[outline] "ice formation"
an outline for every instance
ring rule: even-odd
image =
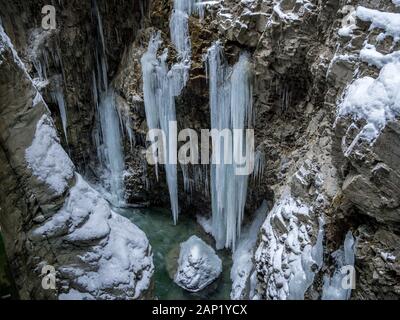
[[[176,154],[176,149],[173,144],[173,137],[170,137],[169,123],[176,120],[175,107],[175,96],[179,95],[180,91],[186,82],[186,79],[182,75],[180,67],[173,66],[169,72],[166,62],[167,56],[167,51],[161,57],[157,57],[157,51],[161,43],[161,39],[160,32],[151,38],[147,52],[143,56],[141,60],[142,66],[144,99],[147,123],[149,130],[154,129],[162,129],[165,135],[165,141],[162,142],[164,159],[159,160],[164,160],[167,182],[170,196],[171,208],[175,224],[178,219],[179,210],[178,203],[177,176],[177,166],[171,156],[172,152]],[[155,137],[150,136],[150,141],[155,142]],[[158,159],[154,159],[156,163]]]
[[[243,154],[240,148],[240,139],[233,139],[233,142],[221,139],[213,143],[213,163],[211,167],[211,185],[213,232],[218,250],[224,247],[235,249],[236,240],[240,233],[247,193],[248,175],[236,175],[236,169],[240,166],[233,160],[230,165],[228,159],[237,159],[237,153]],[[207,69],[209,80],[211,128],[221,131],[227,129],[246,129],[250,121],[252,112],[252,97],[251,72],[248,54],[243,53],[234,67],[230,68],[224,61],[222,47],[218,41],[207,52]],[[245,143],[243,148],[247,148]]]
[[[213,282],[222,273],[222,262],[213,249],[202,240],[196,236],[191,236],[186,242],[182,243],[178,263],[178,268],[174,278],[175,283],[186,290],[193,292],[197,292],[203,289]]]
[[[34,30],[30,33],[29,46],[27,50],[29,58],[32,62],[38,77],[34,79],[38,85],[36,85],[37,89],[39,90],[51,83],[55,84],[50,88],[50,92],[53,101],[58,107],[63,130],[66,141],[68,145],[67,124],[67,106],[64,97],[63,87],[64,81],[64,69],[59,46],[59,40],[55,37],[51,38],[55,34],[51,31],[47,31],[39,28]],[[49,72],[51,64],[56,67],[60,74],[52,76]]]
[[[254,162],[254,166],[253,177],[254,181],[258,182],[262,180],[261,179],[264,173],[265,165],[265,155],[262,151],[258,150],[255,153]]]
[[[346,236],[344,244],[342,248],[336,251],[332,255],[335,260],[337,268],[332,276],[325,275],[322,296],[322,300],[348,300],[351,294],[351,290],[353,286],[351,282],[356,280],[352,277],[355,276],[354,270],[355,256],[355,240],[351,232],[349,231]],[[353,273],[347,274],[345,268],[348,267],[351,273],[353,269]]]
[[[105,45],[101,18],[96,1],[93,1],[93,14],[96,21],[97,30],[96,37],[96,49],[95,47],[96,60],[95,71],[93,75],[93,82],[92,87],[98,118],[98,126],[95,132],[95,139],[97,147],[98,156],[103,172],[102,177],[106,185],[106,191],[110,193],[109,200],[116,206],[124,205],[124,186],[123,175],[125,167],[125,162],[124,151],[122,143],[122,132],[120,114],[117,108],[114,90],[108,85],[107,66],[107,60],[105,50]]]
[[[63,90],[62,86],[60,83],[56,83],[55,89],[51,91],[52,98],[56,103],[58,106],[62,124],[64,135],[67,143],[68,145],[67,122],[67,113]]]
[[[43,115],[37,125],[35,135],[32,144],[25,152],[25,157],[29,167],[32,171],[34,175],[51,187],[52,190],[57,194],[62,194],[67,188],[69,180],[73,177],[74,171],[74,166],[70,159],[60,144],[58,136],[51,119],[47,115]]]
[[[161,160],[165,165],[166,176],[170,197],[171,207],[174,223],[177,223],[179,211],[177,183],[177,167],[175,159],[177,156],[175,153],[176,147],[173,141],[176,141],[176,137],[173,137],[170,127],[170,123],[176,121],[175,104],[175,97],[180,95],[188,80],[191,63],[191,47],[188,22],[189,16],[194,10],[198,1],[194,0],[174,0],[174,9],[170,21],[170,26],[171,40],[178,54],[177,62],[169,70],[166,62],[168,55],[166,49],[160,57],[157,56],[157,52],[162,43],[160,33],[153,35],[149,43],[147,52],[143,55],[141,60],[143,77],[143,86],[145,107],[147,123],[149,129],[162,129],[165,135],[165,141],[162,142],[164,159],[160,159],[161,155],[157,155],[155,150],[153,150],[154,161],[156,164],[156,173],[158,177],[157,163]],[[150,140],[153,144],[156,140],[154,136],[149,136]]]
[[[323,228],[324,224],[322,219],[319,219],[319,230],[317,240],[313,246],[309,233],[313,227],[310,219],[313,209],[292,196],[287,189],[281,198],[276,204],[268,216],[262,227],[263,241],[256,251],[255,255],[256,261],[262,261],[266,266],[264,270],[268,276],[265,296],[269,299],[285,300],[292,299],[298,300],[303,299],[306,292],[313,282],[316,274],[322,266],[323,260],[323,241],[324,233]]]
[[[267,214],[268,206],[266,201],[264,201],[259,209],[256,211],[255,216],[250,226],[244,229],[238,242],[238,246],[233,254],[233,265],[231,269],[231,274],[230,274],[232,282],[231,299],[236,300],[241,300],[246,298],[246,289],[251,275],[254,270],[253,258],[259,232]]]

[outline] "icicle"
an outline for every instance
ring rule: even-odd
[[[111,194],[110,201],[115,205],[119,206],[125,204],[124,197],[125,190],[124,189],[123,175],[125,167],[124,152],[122,142],[122,133],[121,116],[116,104],[116,99],[115,94],[112,88],[108,86],[107,66],[104,37],[100,13],[96,1],[93,0],[93,12],[97,28],[95,54],[95,70],[92,77],[92,86],[93,96],[98,115],[98,127],[95,132],[95,142],[97,146],[97,152],[99,160],[105,172],[105,178],[108,190]]]
[[[120,123],[118,113],[116,109],[114,91],[110,89],[100,97],[99,113],[100,115],[101,129],[104,145],[102,149],[104,153],[103,155],[106,162],[107,169],[109,170],[109,181],[112,198],[113,203],[118,205],[123,203],[124,194],[123,181],[124,161],[123,148],[121,142],[121,138]]]
[[[123,132],[122,133],[127,135],[129,140],[131,151],[133,150],[133,146],[136,145],[136,139],[134,131],[132,129],[132,122],[129,107],[130,106],[123,101],[121,101],[120,105],[119,103],[118,113],[120,121],[120,125],[123,130]]]
[[[67,124],[67,115],[65,101],[64,96],[63,89],[60,83],[56,83],[55,88],[51,93],[52,99],[57,103],[59,110],[62,123],[62,125],[65,137],[68,146]]]
[[[231,69],[224,63],[222,49],[218,41],[208,51],[207,57],[210,92],[211,125],[212,129],[245,129],[250,121],[252,110],[252,88],[250,78],[250,68],[247,54],[242,54],[237,64]],[[218,163],[211,166],[211,188],[213,220],[213,232],[218,250],[224,247],[235,249],[236,240],[240,234],[247,194],[248,176],[236,175],[237,164],[224,164],[226,142],[231,144],[228,148],[232,154],[228,155],[233,157],[233,152],[241,152],[240,141],[234,138],[234,142],[218,141],[221,152],[218,156],[213,149],[213,163]]]
[[[335,259],[337,269],[335,271],[331,278],[327,275],[324,276],[324,282],[322,296],[322,300],[348,300],[351,295],[351,288],[344,288],[343,284],[345,280],[344,277],[348,277],[342,268],[346,267],[349,268],[354,268],[355,258],[355,240],[350,230],[346,236],[344,244],[342,248],[334,252],[332,255]],[[356,279],[350,279],[353,281]]]
[[[264,173],[265,161],[265,156],[263,152],[259,150],[257,150],[255,154],[255,158],[253,176],[253,180],[256,182],[260,182],[262,177]]]
[[[166,63],[167,55],[166,50],[160,58],[156,57],[158,49],[161,44],[161,35],[157,32],[150,40],[147,52],[142,57],[141,62],[142,66],[144,98],[147,123],[149,130],[161,128],[165,134],[166,140],[163,144],[164,148],[164,155],[168,157],[170,149],[169,144],[170,140],[169,123],[176,120],[175,109],[175,102],[176,86],[180,75],[176,73],[172,69],[168,72]],[[177,223],[179,209],[178,204],[177,177],[177,165],[171,163],[167,157],[165,163],[166,175],[170,196],[171,206],[174,222]],[[158,178],[158,170],[156,164],[156,173]],[[156,137],[150,137],[153,142]],[[155,149],[152,155],[156,156]],[[159,159],[154,159],[155,163]]]
[[[169,124],[176,121],[175,102],[175,97],[180,95],[189,78],[189,72],[191,64],[191,47],[188,22],[189,16],[194,11],[195,3],[199,0],[174,0],[174,9],[170,21],[170,26],[171,40],[178,54],[178,61],[168,70],[166,61],[167,57],[167,51],[165,51],[161,57],[157,57],[157,52],[162,42],[160,32],[152,36],[149,43],[147,52],[142,57],[141,62],[142,66],[144,99],[147,124],[149,129],[157,129],[161,128],[165,134],[164,155],[168,157],[165,166],[166,175],[174,223],[177,223],[179,210],[178,203],[177,170],[177,164],[172,164],[169,158],[172,147],[170,144],[170,138],[173,138],[169,128]],[[185,190],[192,190],[192,186],[189,177],[188,168],[182,168],[184,178]],[[158,174],[157,159],[153,159],[156,164],[156,175],[158,181]],[[155,149],[152,156],[157,157]],[[155,137],[150,137],[150,140],[154,142]]]

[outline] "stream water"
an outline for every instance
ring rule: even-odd
[[[153,250],[155,270],[154,281],[156,298],[164,300],[170,300],[174,299],[187,300],[205,299],[216,300],[224,300],[229,299],[232,283],[230,277],[230,270],[232,265],[231,252],[223,249],[216,252],[221,259],[223,264],[223,271],[219,279],[217,280],[207,288],[197,293],[191,293],[184,290],[175,284],[171,278],[168,271],[176,261],[179,255],[179,247],[180,243],[186,241],[191,235],[196,235],[215,248],[215,242],[193,218],[184,215],[180,216],[178,224],[175,226],[172,221],[170,211],[163,209],[154,208],[150,209],[115,209],[115,211],[129,219],[144,231],[149,239]]]

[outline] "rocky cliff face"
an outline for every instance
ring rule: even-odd
[[[48,107],[2,27],[0,27],[0,61],[1,149],[1,177],[3,181],[1,188],[1,210],[0,221],[6,249],[20,298],[25,299],[136,299],[145,297],[151,286],[151,279],[153,271],[152,252],[146,236],[141,230],[124,218],[115,214],[110,208],[108,203],[75,171],[75,167],[61,145]],[[53,283],[49,277],[55,277]]]
[[[344,297],[348,294],[335,285],[338,273],[350,251],[355,257],[356,282],[351,294],[354,299],[390,299],[399,297],[399,178],[399,99],[395,87],[398,81],[399,62],[400,10],[395,1],[345,0],[245,0],[213,1],[206,5],[203,19],[196,14],[189,18],[192,61],[189,80],[180,97],[176,99],[177,118],[180,128],[210,128],[209,93],[203,57],[214,41],[221,40],[228,62],[233,66],[242,51],[250,52],[253,68],[254,125],[257,151],[265,157],[263,174],[249,184],[245,222],[251,222],[255,210],[266,199],[270,206],[270,212],[259,233],[252,269],[238,297],[263,299],[320,298]],[[68,110],[68,141],[61,141],[81,173],[95,181],[97,163],[92,136],[96,123],[95,110],[91,87],[94,55],[96,20],[93,16],[93,3],[70,1],[57,8],[61,15],[59,27],[53,32],[42,32],[36,12],[40,12],[41,3],[26,5],[17,1],[0,6],[4,25],[33,78],[38,76],[35,64],[47,62],[49,84],[41,89],[62,137],[62,122],[50,93],[55,77],[63,75],[65,100]],[[134,143],[127,137],[124,142],[126,170],[125,181],[127,202],[169,206],[163,172],[157,182],[153,166],[148,166],[144,156],[147,127],[144,106],[140,59],[146,50],[151,35],[160,29],[165,48],[169,49],[168,63],[176,62],[176,52],[169,40],[169,17],[172,11],[172,1],[132,1],[99,2],[109,65],[108,78],[118,94],[117,104],[134,136]],[[18,199],[26,197],[17,167],[25,168],[23,152],[33,141],[23,138],[24,144],[16,154],[4,150],[4,180],[9,181],[3,201],[17,213],[2,215],[9,229],[9,249],[22,257],[33,256],[23,244],[14,248],[10,244],[22,230],[32,230],[33,217],[17,218],[36,208],[33,204],[19,203]],[[210,214],[206,168],[191,166],[186,173],[193,187],[187,189],[179,171],[179,193],[182,214]],[[25,121],[24,135],[33,136],[38,122],[44,111],[30,111],[36,116]],[[23,92],[3,99],[4,103],[21,100],[21,106],[35,94]],[[39,191],[51,208],[60,206],[64,200],[63,196],[47,199],[47,191]],[[5,144],[10,134],[6,126],[1,123]],[[0,80],[6,87],[15,71]],[[16,271],[26,266],[24,262],[17,262]],[[20,270],[21,275],[29,275],[29,270]],[[35,185],[27,190],[42,190]],[[28,113],[21,107],[21,117]],[[5,18],[13,14],[17,19]],[[11,165],[11,158],[17,165]]]

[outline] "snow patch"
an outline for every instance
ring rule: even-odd
[[[374,79],[370,77],[364,77],[356,80],[349,86],[342,102],[339,106],[338,116],[352,116],[355,120],[364,119],[368,122],[364,127],[359,137],[372,141],[377,137],[379,133],[385,126],[387,122],[393,120],[400,115],[400,93],[398,89],[400,86],[400,63],[387,63],[381,70],[378,78]]]
[[[108,204],[97,191],[90,187],[82,177],[77,174],[76,184],[70,191],[69,197],[61,210],[42,226],[33,231],[35,235],[50,238],[65,233],[65,241],[78,245],[83,245],[89,241],[97,243],[90,251],[78,257],[81,263],[74,265],[63,265],[58,271],[72,281],[69,284],[69,291],[58,296],[61,300],[84,299],[94,299],[137,298],[148,289],[154,269],[153,265],[150,245],[145,234],[127,219],[114,213],[110,208]]]
[[[74,171],[74,165],[64,150],[61,145],[52,121],[48,115],[43,115],[37,124],[35,135],[32,144],[25,152],[25,158],[28,164],[28,166],[36,177],[50,186],[52,190],[58,194],[62,194],[67,188],[69,180],[73,177]]]
[[[359,6],[356,11],[357,17],[363,21],[371,22],[370,30],[376,28],[382,29],[386,32],[380,36],[381,40],[387,36],[392,36],[396,43],[400,38],[400,14],[388,12],[384,12]]]
[[[10,39],[6,33],[2,25],[0,19],[0,53],[3,53],[7,48],[10,49],[13,56],[14,62],[30,77],[27,71],[26,70],[25,66],[21,59],[19,58],[18,54],[13,45]]]
[[[385,65],[389,63],[400,62],[400,51],[396,51],[392,53],[388,54],[385,55],[377,51],[375,46],[370,44],[366,44],[362,50],[360,52],[360,58],[362,61],[374,66],[381,68]]]

